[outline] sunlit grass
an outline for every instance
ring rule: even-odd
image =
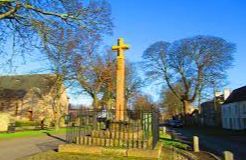
[[[52,134],[61,134],[66,132],[66,129],[64,128],[62,128],[58,130],[37,130],[21,131],[13,133],[0,133],[0,140],[9,139],[15,138],[30,137],[43,136],[47,134],[47,133]]]
[[[143,158],[125,157],[115,157],[115,155],[98,155],[82,154],[66,153],[62,153],[50,151],[41,153],[28,157],[26,157],[18,160],[152,160],[149,158]]]
[[[164,147],[173,147],[186,150],[189,148],[189,145],[188,145],[177,140],[172,139],[170,135],[168,134],[160,134],[160,141],[163,143]]]

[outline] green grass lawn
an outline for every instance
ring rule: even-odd
[[[0,133],[0,140],[3,140],[16,138],[29,137],[44,136],[47,134],[45,133],[54,134],[59,134],[66,133],[66,129],[64,128],[62,128],[58,130],[35,130],[25,131],[21,131],[13,133]]]
[[[164,147],[169,147],[167,148],[173,147],[186,150],[189,148],[189,145],[186,144],[176,140],[173,140],[169,134],[160,134],[160,141],[162,141]]]

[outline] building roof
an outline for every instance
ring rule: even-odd
[[[7,99],[11,98],[18,99],[23,98],[26,94],[27,92],[24,90],[18,90],[6,89],[2,89],[4,90],[0,90],[0,98]]]
[[[208,101],[201,103],[202,108],[203,107],[207,107],[209,105],[213,105],[215,103],[213,102],[215,101],[211,100],[209,101]]]
[[[51,89],[54,85],[56,81],[56,76],[51,74],[31,74],[27,75],[0,76],[0,98],[23,98],[28,91],[33,90],[33,92],[40,92],[38,93],[44,95],[48,93],[49,93]]]
[[[242,101],[246,101],[246,86],[245,86],[238,88],[234,90],[233,91],[230,95],[226,100],[224,103],[225,104],[237,102]]]

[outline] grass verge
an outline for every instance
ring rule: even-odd
[[[125,157],[118,157],[113,155],[101,156],[103,155],[98,156],[100,155],[81,154],[64,153],[60,153],[52,151],[47,151],[49,152],[45,152],[34,155],[29,157],[18,159],[19,160],[149,160],[151,159],[143,158]]]
[[[161,134],[160,137],[160,141],[162,141],[163,145],[163,146],[168,148],[173,147],[185,150],[187,150],[191,147],[190,146],[186,144],[176,140],[172,139],[170,135],[166,134]]]
[[[47,133],[50,134],[59,134],[66,133],[66,129],[64,128],[62,128],[58,130],[37,130],[21,131],[13,133],[0,133],[0,140],[12,139],[15,138],[30,137],[34,137],[47,135]]]

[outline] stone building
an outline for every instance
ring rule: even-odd
[[[230,94],[230,90],[229,89],[225,89],[223,93],[221,92],[216,92],[214,97],[212,100],[204,102],[201,105],[200,110],[201,124],[205,126],[216,127],[221,127],[221,105],[223,104]]]
[[[51,120],[54,119],[54,115],[63,115],[67,113],[68,107],[68,99],[66,93],[65,88],[62,84],[60,95],[61,96],[57,96],[57,85],[56,81],[57,79],[56,75],[46,74],[36,74],[34,75],[25,75],[3,76],[0,77],[0,113],[8,113],[13,119],[17,120],[21,120],[40,121],[46,118]],[[54,104],[59,104],[59,107],[54,107]]]
[[[241,130],[245,130],[246,128],[246,86],[243,86],[243,87],[233,90],[233,91],[228,98],[224,103],[222,106],[222,127],[226,129]]]

